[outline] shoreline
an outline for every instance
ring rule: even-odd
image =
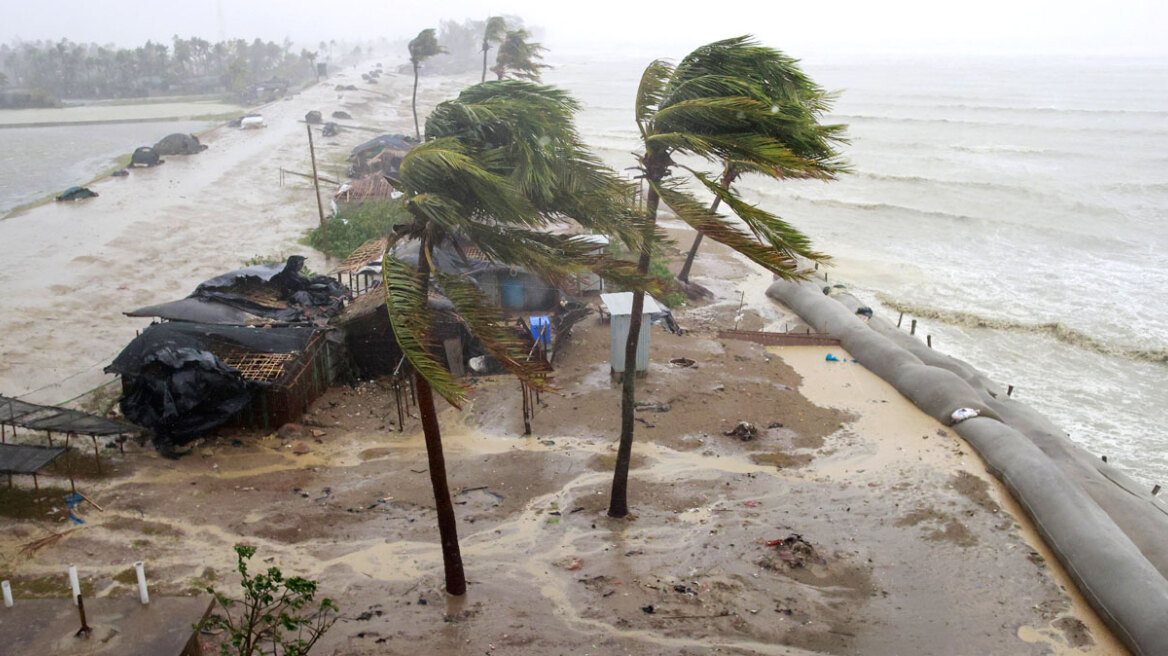
[[[0,566],[17,569],[23,586],[58,575],[62,563],[84,563],[87,578],[103,596],[127,593],[115,577],[128,566],[125,544],[135,544],[133,560],[147,560],[159,594],[182,594],[192,587],[231,578],[230,544],[246,539],[288,572],[316,577],[351,617],[368,608],[370,619],[339,623],[320,647],[346,654],[388,653],[369,633],[439,654],[504,649],[517,654],[557,653],[583,645],[646,656],[664,651],[724,649],[738,653],[903,653],[924,645],[959,645],[977,653],[1122,654],[1123,650],[1075,594],[1062,589],[1066,575],[1037,549],[1020,514],[963,441],[856,364],[827,365],[821,349],[775,351],[710,336],[717,327],[734,323],[740,289],[749,294],[742,328],[759,329],[793,317],[764,296],[770,277],[710,245],[695,265],[695,277],[716,291],[718,301],[685,309],[681,319],[692,335],[653,334],[652,369],[637,397],[673,406],[669,412],[641,413],[630,481],[635,517],[613,521],[602,514],[614,446],[617,390],[608,383],[603,359],[608,327],[591,321],[572,338],[558,372],[559,394],[547,394],[535,418],[536,438],[519,438],[517,391],[509,379],[485,380],[464,412],[446,408],[441,417],[472,589],[464,600],[444,597],[427,478],[416,473],[424,450],[415,421],[401,434],[388,429],[389,400],[376,382],[332,389],[305,419],[324,435],[289,437],[231,433],[197,443],[193,455],[176,462],[133,447],[125,458],[111,454],[115,474],[83,484],[108,510],[101,515],[82,509],[89,527],[30,559]],[[289,248],[320,258],[296,241],[318,221],[310,183],[276,186],[278,168],[307,165],[303,112],[340,106],[391,132],[412,133],[405,75],[382,78],[399,95],[391,103],[357,95],[339,104],[330,79],[271,107],[270,128],[254,131],[209,130],[211,150],[121,179],[102,180],[102,204],[39,208],[0,224],[3,290],[13,310],[0,323],[7,336],[0,359],[0,382],[34,387],[69,373],[88,385],[86,374],[127,342],[138,322],[117,312],[186,295],[200,280],[238,266],[240,256],[256,249]],[[822,559],[789,569],[765,542],[803,534]],[[425,106],[469,80],[422,78]],[[739,419],[774,427],[752,442],[723,435]],[[0,539],[5,554],[40,534],[40,527],[25,523]],[[330,162],[364,139],[352,133],[353,144],[317,141],[318,159]],[[681,370],[663,364],[683,354],[700,366]],[[98,363],[77,374],[66,360]],[[72,394],[57,381],[55,399]],[[675,624],[679,615],[709,616]]]

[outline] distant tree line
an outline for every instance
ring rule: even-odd
[[[0,45],[0,103],[52,103],[54,99],[134,98],[160,95],[225,93],[240,101],[255,100],[259,89],[295,85],[315,79],[315,64],[320,52],[303,49],[296,52],[290,39],[280,43],[238,39],[213,43],[197,37],[185,39],[175,35],[171,45],[150,41],[136,49],[76,43],[63,39],[57,42],[39,41]],[[332,54],[338,50],[336,42],[322,43]],[[358,47],[350,53],[360,56]]]
[[[466,19],[462,21],[444,20],[439,23],[436,36],[439,44],[446,51],[426,61],[422,73],[427,74],[455,74],[479,70],[483,66],[484,56],[483,48],[484,34],[488,33],[488,20],[496,20],[495,25],[505,25],[503,33],[493,30],[499,35],[492,39],[491,48],[497,47],[508,31],[521,31],[525,30],[523,18],[513,15],[506,15],[485,20]],[[403,65],[400,72],[406,73],[410,72],[410,65]],[[523,31],[525,39],[532,30]],[[493,53],[491,57],[493,63],[494,57]]]

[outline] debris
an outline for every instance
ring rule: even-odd
[[[782,428],[784,427],[783,423],[779,422],[773,422],[769,424],[768,424],[767,428],[769,429],[773,429]]]
[[[320,111],[316,110],[313,110],[306,113],[305,117],[305,121],[310,124],[320,124],[322,121],[322,115]]]
[[[303,442],[296,442],[292,447],[292,453],[295,455],[305,455],[309,453],[310,449],[308,445]]]
[[[751,500],[743,501],[743,505],[750,508],[754,508],[759,507],[760,503],[757,501]],[[773,546],[769,542],[767,546]]]
[[[951,415],[951,425],[955,425],[963,421],[979,416],[980,412],[979,410],[972,408],[957,408]]]
[[[669,412],[671,408],[671,403],[651,402],[635,402],[635,411],[644,411],[662,413]]]
[[[695,361],[689,358],[680,357],[678,358],[674,358],[669,361],[670,365],[674,367],[681,368],[685,368],[692,367],[696,364]]]
[[[576,571],[582,568],[583,564],[583,560],[578,557],[567,557],[553,562],[552,564],[563,569],[570,571]]]
[[[784,566],[790,569],[802,568],[809,562],[821,564],[827,562],[818,553],[811,544],[807,542],[798,534],[792,534],[785,538],[766,542],[766,546],[777,548],[777,556]],[[765,560],[762,565],[770,569],[775,569],[773,561]]]
[[[79,529],[77,527],[63,532],[51,534],[45,537],[37,539],[23,545],[22,546],[19,553],[26,556],[31,557],[39,550],[47,546],[53,545],[60,541],[64,536]]]
[[[651,604],[643,607],[641,609],[644,613],[649,614],[654,614],[655,610],[654,606]]]
[[[97,193],[85,187],[74,186],[67,189],[61,194],[56,197],[56,200],[64,202],[75,201],[98,196]]]
[[[640,417],[636,417],[635,420],[636,421],[643,423],[646,427],[651,428],[655,428],[655,424],[650,423],[644,419]]]
[[[840,362],[841,360],[834,355],[830,353],[828,353],[825,358],[826,361],[833,362]]]
[[[758,430],[751,422],[741,421],[732,430],[724,432],[723,435],[737,437],[742,441],[751,441],[757,436]]]

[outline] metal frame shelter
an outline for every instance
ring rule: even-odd
[[[33,475],[34,488],[39,489],[37,478],[38,472],[67,451],[67,447],[50,447],[31,445],[18,445],[0,444],[0,473],[7,474],[9,487],[12,487],[12,474]]]
[[[10,425],[12,437],[16,435],[16,426],[36,431],[44,431],[47,435],[49,446],[53,447],[53,432],[64,433],[66,450],[70,440],[75,435],[89,435],[93,442],[97,471],[101,473],[100,454],[97,437],[117,436],[118,447],[123,450],[125,436],[140,433],[141,429],[135,426],[74,410],[30,403],[14,398],[0,395],[0,445],[6,445]]]

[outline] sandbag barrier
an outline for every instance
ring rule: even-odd
[[[969,407],[981,413],[952,427],[985,461],[990,472],[1005,484],[1096,612],[1132,652],[1140,656],[1168,655],[1168,515],[1121,473],[1075,446],[1043,416],[1013,399],[968,364],[936,352],[877,316],[865,323],[853,313],[861,305],[847,293],[827,297],[814,284],[777,281],[767,290],[768,296],[787,305],[817,331],[833,334],[857,361],[889,383],[922,410],[947,426],[954,409]]]

